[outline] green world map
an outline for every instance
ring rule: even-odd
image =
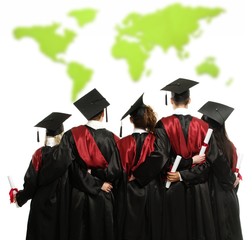
[[[166,7],[144,15],[136,13],[131,13],[126,16],[123,21],[115,26],[117,33],[115,40],[111,48],[111,56],[115,59],[124,60],[127,65],[129,75],[132,81],[140,81],[144,73],[151,74],[146,67],[146,61],[150,58],[154,48],[159,47],[166,53],[169,49],[174,48],[179,59],[184,59],[189,58],[190,53],[184,49],[190,43],[191,39],[200,37],[202,33],[199,22],[204,21],[209,24],[213,18],[220,16],[225,10],[221,8],[195,7],[184,6],[180,4],[173,4]],[[66,61],[65,54],[78,35],[74,30],[65,27],[60,23],[52,23],[51,25],[21,26],[14,29],[14,36],[16,39],[29,38],[35,40],[38,45],[41,52],[55,63],[62,64],[66,67],[66,71],[72,82],[71,99],[73,102],[77,99],[79,94],[92,79],[95,70],[78,61]],[[95,28],[94,22],[98,14],[97,10],[89,8],[90,9],[83,9],[71,10],[66,16],[74,19],[78,28],[82,28],[92,23]],[[215,61],[215,57],[209,56],[202,60],[195,68],[197,75],[207,74],[214,78],[218,77],[220,70]],[[58,30],[63,27],[65,32],[59,34]]]

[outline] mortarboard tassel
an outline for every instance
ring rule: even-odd
[[[168,105],[167,94],[166,92],[165,97],[165,105]]]
[[[37,142],[40,142],[39,135],[39,130],[37,130]]]
[[[108,122],[108,115],[107,108],[105,108],[105,113],[106,111],[105,115],[106,113],[106,122]]]
[[[119,136],[122,137],[122,123],[121,121],[120,132]]]

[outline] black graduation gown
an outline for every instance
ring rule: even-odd
[[[57,159],[62,159],[66,167],[70,158],[72,162],[68,169],[71,183],[73,187],[72,191],[70,207],[70,230],[69,239],[80,240],[86,239],[91,240],[115,240],[114,215],[114,205],[117,189],[117,183],[122,173],[118,151],[116,147],[116,142],[119,138],[109,131],[105,129],[94,129],[90,127],[81,125],[81,126],[73,128],[66,132],[63,137],[58,151],[54,153],[55,163],[53,164],[57,165]],[[101,188],[104,182],[110,182],[113,186],[113,191],[109,193],[102,191]]]
[[[57,146],[52,148],[47,146],[39,149],[34,153],[32,159],[25,175],[23,189],[18,192],[16,196],[17,202],[19,206],[23,206],[31,198],[29,217],[28,218],[26,240],[68,240],[68,218],[70,186],[67,173],[62,174],[59,178],[41,185],[41,179],[40,172],[43,168],[53,149],[57,148]]]
[[[157,240],[161,239],[162,203],[162,197],[163,187],[159,172],[160,172],[164,164],[163,164],[162,160],[158,154],[153,153],[155,138],[153,134],[143,133],[134,133],[123,138],[117,143],[124,171],[123,172],[123,180],[120,185],[120,196],[117,208],[118,217],[117,221],[118,225],[117,240]],[[158,161],[155,170],[151,167],[152,162],[144,167],[144,165],[148,160],[145,159],[152,154],[152,161]],[[129,181],[128,180],[133,173],[135,180]],[[154,170],[154,176],[151,170]]]
[[[209,180],[209,184],[213,209],[214,218],[215,222],[216,234],[216,240],[243,240],[241,225],[240,220],[239,202],[237,194],[237,189],[234,188],[233,185],[236,179],[236,177],[230,165],[230,162],[224,157],[219,157],[212,165],[212,170],[210,174]],[[235,153],[233,157],[237,156]],[[236,150],[234,149],[234,150],[236,154]]]
[[[171,151],[167,153],[170,156],[164,169],[164,179],[167,173],[170,169],[177,155],[183,156],[177,170],[179,171],[183,181],[172,183],[169,188],[165,190],[163,212],[163,239],[182,240],[215,240],[215,232],[211,206],[209,191],[207,180],[210,169],[210,162],[207,161],[202,164],[194,166],[192,164],[192,157],[198,154],[203,143],[208,127],[206,123],[201,120],[188,115],[173,115],[167,118],[163,118],[156,124],[156,130],[158,138],[163,138],[163,142],[166,142],[168,137],[171,144]],[[218,156],[213,142],[208,149],[208,157],[213,161]]]

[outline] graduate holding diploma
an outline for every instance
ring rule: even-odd
[[[63,122],[71,116],[70,114],[55,112],[54,111],[34,126],[37,127],[46,129],[46,135],[44,145],[36,150],[33,154],[30,162],[24,177],[23,188],[16,193],[15,200],[20,208],[30,200],[30,209],[27,226],[26,236],[26,240],[66,240],[68,225],[67,221],[68,219],[68,208],[67,195],[69,187],[67,174],[60,174],[63,176],[57,178],[53,181],[45,181],[51,174],[52,168],[47,168],[47,161],[53,149],[57,148],[61,140],[64,130]],[[57,166],[57,173],[61,172]]]
[[[210,164],[206,161],[205,156],[209,156],[213,161],[217,155],[217,151],[210,150],[208,145],[206,149],[206,154],[200,155],[199,154],[208,130],[208,124],[200,119],[195,117],[190,114],[188,107],[191,101],[190,96],[190,88],[199,83],[185,78],[178,78],[160,90],[171,91],[171,96],[170,101],[174,110],[173,114],[169,116],[161,118],[156,125],[156,135],[164,143],[163,146],[165,146],[168,138],[171,144],[171,150],[164,147],[162,152],[167,154],[167,162],[164,168],[164,176],[169,186],[166,190],[164,196],[164,201],[163,210],[164,214],[163,223],[163,239],[182,240],[198,239],[211,240],[215,240],[214,226],[212,214],[208,215],[209,211],[211,214],[211,207],[207,181],[210,168]],[[173,173],[173,168],[176,163],[175,160],[178,155],[182,157],[176,169]]]
[[[202,106],[198,111],[203,114],[202,119],[208,123],[213,130],[213,134],[216,140],[219,150],[222,154],[211,166],[212,171],[211,171],[209,179],[209,184],[211,195],[211,202],[213,206],[213,214],[215,222],[216,235],[216,239],[221,240],[243,240],[240,220],[239,207],[239,202],[237,194],[237,190],[240,179],[240,175],[236,174],[238,169],[240,168],[240,161],[238,162],[237,152],[235,147],[228,137],[225,127],[225,122],[234,109],[226,105],[220,103],[209,101]]]

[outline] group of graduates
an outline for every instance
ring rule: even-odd
[[[74,104],[87,120],[87,124],[74,127],[64,132],[63,122],[71,116],[70,114],[53,112],[35,126],[46,128],[45,145],[35,151],[24,178],[23,190],[10,189],[11,202],[16,202],[20,207],[31,199],[27,228],[26,240],[216,240],[243,240],[240,221],[237,191],[241,177],[237,172],[237,154],[235,146],[229,139],[225,129],[225,122],[234,109],[226,105],[210,101],[205,103],[198,111],[203,114],[201,119],[193,116],[189,113],[188,106],[190,102],[190,88],[199,83],[188,79],[180,78],[166,85],[162,90],[171,92],[171,101],[174,111],[172,115],[157,120],[154,110],[143,102],[143,93],[123,116],[122,119],[129,115],[134,128],[133,133],[124,137],[118,136],[105,128],[103,122],[109,102],[95,88],[78,100]],[[177,156],[182,157],[176,170],[171,171]],[[209,128],[213,131],[208,143],[203,143]],[[206,150],[203,154],[199,154],[203,145]]]

